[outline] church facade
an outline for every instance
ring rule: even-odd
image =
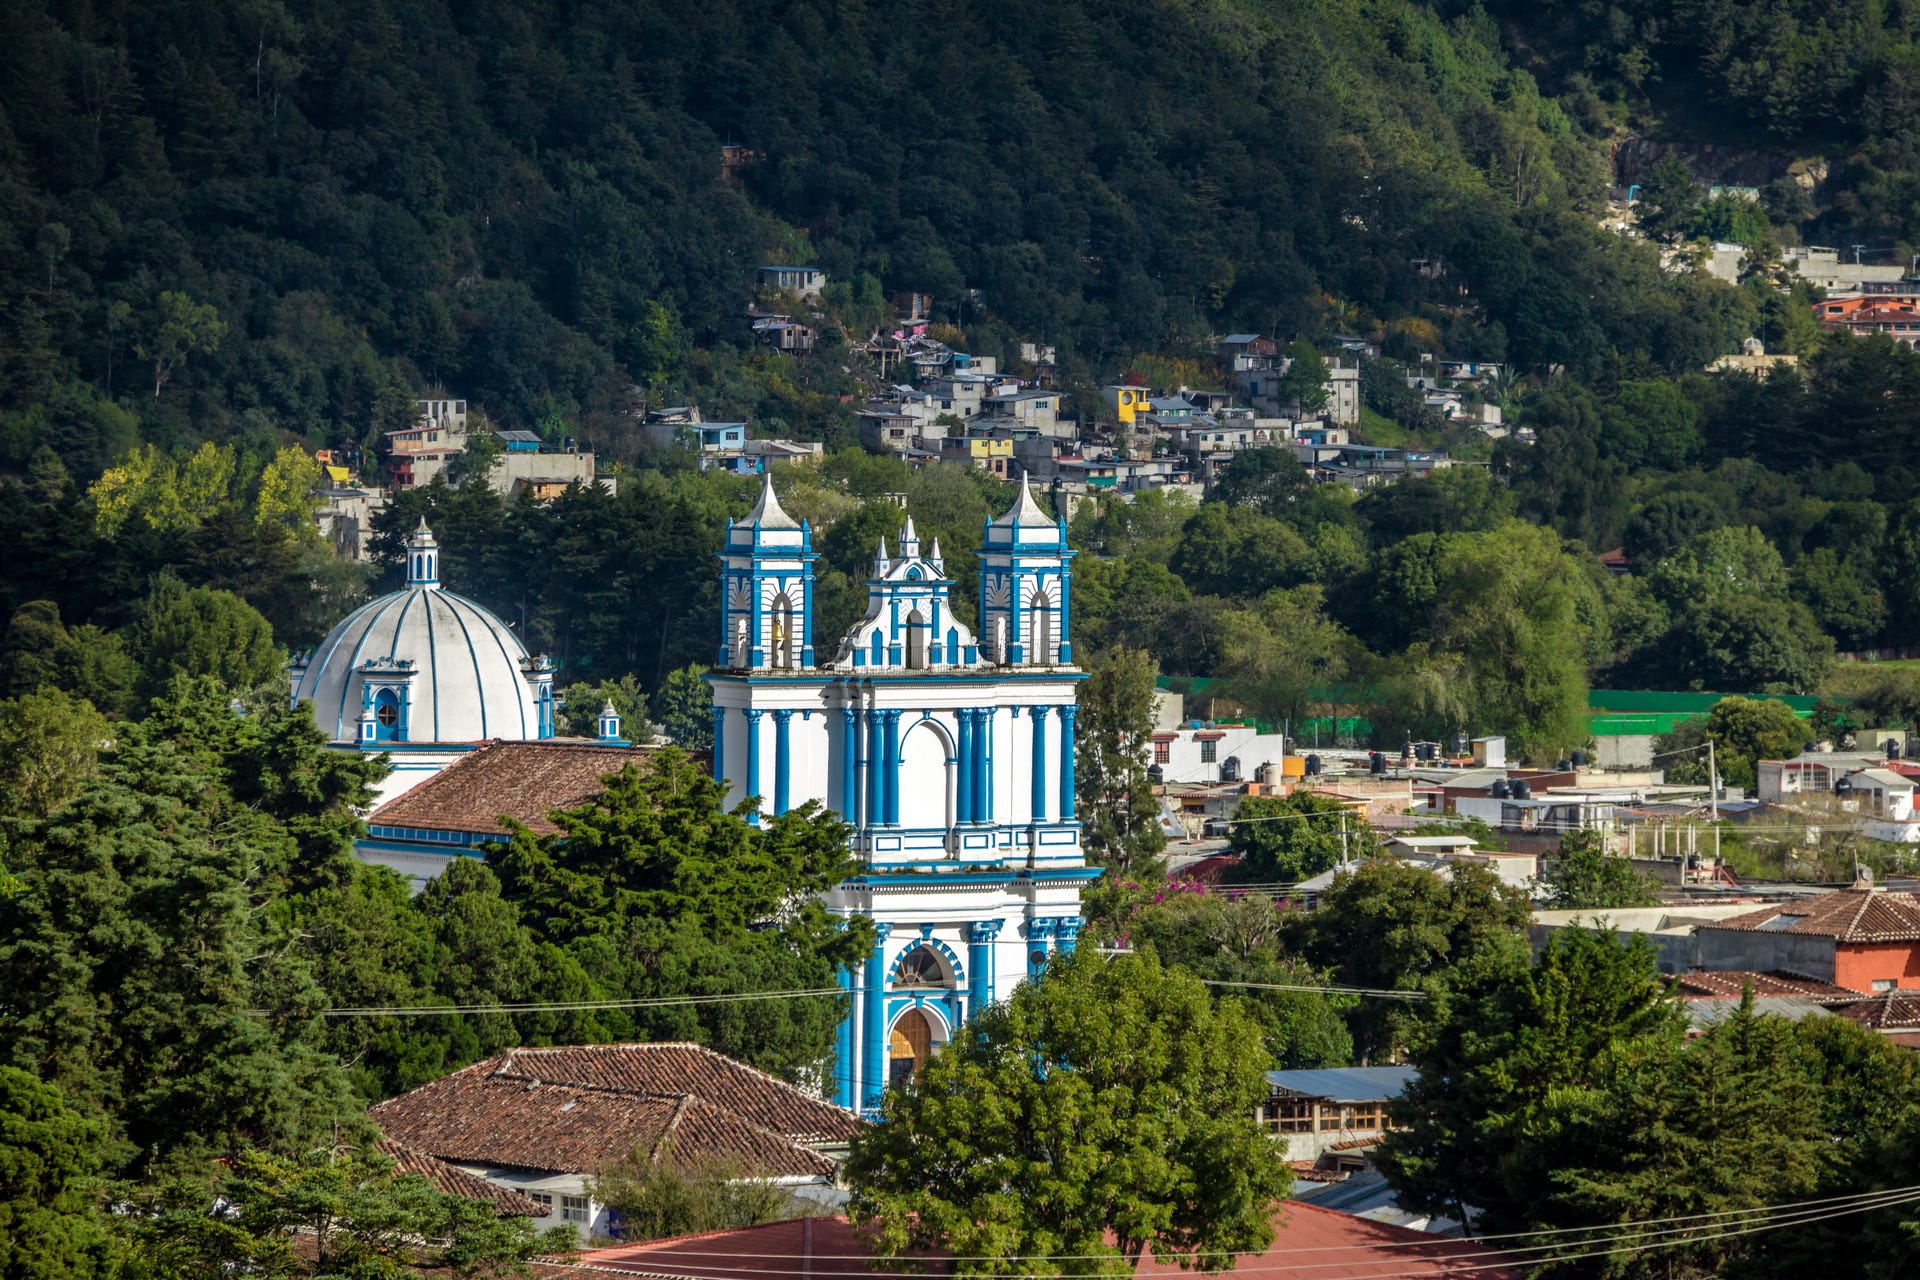
[[[870,1110],[885,1087],[909,1076],[977,1010],[1001,999],[1078,939],[1080,888],[1099,873],[1085,864],[1074,806],[1074,726],[1080,670],[1072,663],[1070,551],[1063,522],[1042,509],[1024,482],[1013,508],[985,525],[979,559],[978,634],[953,615],[949,576],[937,541],[923,549],[910,517],[896,548],[880,544],[871,568],[866,615],[826,654],[813,633],[814,575],[810,528],[781,509],[769,483],[752,513],[730,525],[722,553],[722,630],[712,672],[715,777],[730,784],[730,803],[755,795],[762,815],[778,815],[813,800],[848,821],[863,870],[829,895],[832,910],[875,921],[880,941],[860,970],[842,975],[853,1005],[839,1032],[832,1096],[843,1105]]]

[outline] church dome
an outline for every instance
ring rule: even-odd
[[[439,587],[437,544],[424,521],[407,542],[407,586],[361,607],[337,625],[312,654],[294,660],[292,697],[311,701],[318,728],[333,741],[379,747],[390,742],[455,743],[490,739],[535,739],[552,736],[551,664],[533,659],[507,625],[482,606]]]

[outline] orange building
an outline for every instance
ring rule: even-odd
[[[1774,905],[1697,927],[1694,936],[1698,967],[1711,971],[1740,970],[1782,971],[1865,993],[1920,988],[1920,902],[1910,893],[1881,890],[1865,880],[1850,888]]]

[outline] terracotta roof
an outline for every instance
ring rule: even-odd
[[[831,1177],[835,1162],[805,1144],[847,1142],[860,1125],[856,1117],[797,1088],[695,1045],[666,1044],[519,1049],[471,1066],[370,1108],[370,1115],[388,1136],[444,1160],[563,1172],[590,1172],[639,1150],[681,1164],[708,1157],[732,1160],[767,1176]]]
[[[560,829],[547,818],[548,810],[580,807],[603,792],[603,779],[631,763],[645,767],[651,748],[603,746],[594,742],[543,741],[491,741],[464,755],[436,775],[376,810],[368,820],[370,826],[431,828],[485,834],[502,833],[501,817],[511,817],[539,834],[556,834]]]
[[[492,1203],[501,1217],[542,1217],[548,1212],[546,1207],[517,1191],[499,1185],[386,1137],[377,1143],[377,1149],[395,1161],[395,1174],[415,1174],[423,1177],[442,1193],[480,1202]]]
[[[1783,970],[1767,971],[1726,971],[1692,972],[1679,975],[1672,980],[1675,993],[1683,999],[1707,999],[1740,998],[1746,986],[1751,985],[1756,998],[1780,996],[1800,996],[1818,1000],[1852,1001],[1858,998],[1858,993],[1825,981],[1799,976]]]
[[[1920,990],[1891,990],[1835,1007],[1831,1012],[1870,1028],[1886,1031],[1908,1031],[1920,1029]]]
[[[843,1218],[818,1218],[586,1251],[551,1264],[534,1264],[535,1274],[555,1280],[573,1280],[586,1267],[609,1273],[706,1280],[869,1280],[873,1275],[860,1234]],[[1482,1245],[1374,1221],[1295,1200],[1275,1209],[1275,1241],[1266,1255],[1239,1257],[1230,1275],[1285,1274],[1287,1280],[1464,1280],[1518,1280],[1522,1269],[1499,1265],[1501,1254]],[[1134,1273],[1138,1277],[1191,1277],[1191,1272],[1148,1255]],[[945,1274],[949,1269],[937,1255],[920,1259],[929,1274]]]
[[[1756,911],[1701,925],[1699,929],[1775,932],[1806,936],[1827,936],[1844,943],[1873,943],[1920,941],[1920,902],[1912,894],[1878,889],[1849,888],[1789,903],[1771,904]]]

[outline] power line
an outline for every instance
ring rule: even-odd
[[[620,1010],[848,995],[848,989],[835,987],[767,992],[732,993],[620,1000],[395,1006],[332,1007],[317,1011],[320,1016],[332,1018],[429,1016],[456,1014],[502,1014]],[[256,1009],[248,1012],[261,1015],[270,1015],[276,1011]]]
[[[1572,1228],[1553,1228],[1470,1239],[1434,1238],[1432,1242],[1404,1242],[1227,1251],[1210,1256],[1249,1259],[1316,1254],[1420,1250],[1427,1264],[1416,1270],[1374,1273],[1373,1280],[1433,1275],[1430,1262],[1446,1262],[1449,1275],[1551,1264],[1703,1244],[1920,1202],[1920,1187],[1907,1187],[1792,1203]],[[647,1269],[650,1275],[682,1275],[670,1269],[672,1259],[688,1259],[687,1268],[705,1270],[737,1260],[779,1260],[788,1266],[759,1268],[730,1265],[728,1271],[737,1275],[791,1275],[791,1255],[677,1248]],[[1006,1255],[930,1255],[925,1261],[1050,1262],[1105,1260],[1098,1255],[1070,1254]],[[1339,1259],[1235,1267],[1238,1275],[1279,1275],[1340,1265]],[[921,1261],[864,1254],[815,1254],[808,1256],[810,1262]],[[1488,1249],[1489,1240],[1535,1240],[1547,1236],[1569,1237],[1588,1232],[1588,1237]],[[977,1280],[1033,1280],[1033,1272],[976,1272]],[[874,1270],[864,1273],[882,1280],[914,1280],[924,1272]],[[624,1268],[561,1260],[556,1264],[583,1270],[633,1274]],[[1641,1227],[1663,1226],[1662,1231],[1642,1232]]]
[[[1339,994],[1406,1000],[1424,1000],[1428,998],[1425,992],[1391,989],[1378,989],[1350,986],[1327,985],[1323,986],[1249,982],[1207,979],[1201,978],[1201,982],[1207,985],[1266,990]]]

